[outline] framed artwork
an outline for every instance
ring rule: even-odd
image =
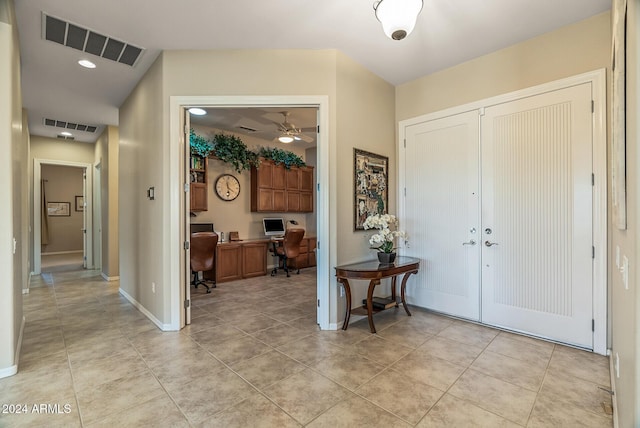
[[[84,211],[84,197],[82,196],[75,196],[75,210],[76,212],[80,212]]]
[[[622,230],[627,229],[626,206],[626,86],[626,42],[626,22],[627,0],[614,0],[612,10],[613,15],[612,54],[612,94],[611,127],[612,153],[611,166],[613,221],[616,228]]]
[[[387,213],[388,205],[388,172],[389,162],[387,157],[354,148],[354,230],[364,230],[363,224],[367,217],[374,214],[383,214]]]
[[[64,216],[70,216],[70,202],[47,202],[47,213],[49,217]]]

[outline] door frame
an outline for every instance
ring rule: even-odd
[[[336,241],[336,208],[330,206],[329,194],[335,195],[336,181],[329,178],[335,177],[335,164],[330,166],[329,97],[320,95],[287,95],[283,96],[170,96],[169,117],[169,138],[173,143],[168,145],[169,172],[166,183],[170,190],[170,213],[165,218],[165,229],[170,231],[170,260],[177,261],[169,265],[170,291],[170,330],[180,330],[185,324],[185,310],[184,306],[185,290],[183,281],[188,263],[183,245],[186,240],[184,222],[186,221],[182,203],[187,184],[184,180],[185,150],[181,126],[181,112],[186,106],[217,107],[313,107],[318,109],[318,123],[319,129],[317,151],[316,215],[317,221],[317,271],[316,276],[318,307],[317,321],[321,329],[326,330],[331,329],[330,320],[330,290],[335,281],[332,276],[331,267],[336,265],[337,246]]]
[[[593,313],[594,325],[593,340],[594,352],[605,356],[607,352],[608,291],[607,286],[608,248],[607,224],[607,129],[606,114],[607,110],[606,87],[606,69],[601,69],[496,96],[435,112],[400,121],[398,125],[398,140],[397,147],[398,171],[406,171],[404,155],[405,128],[409,126],[478,109],[482,115],[483,108],[585,83],[591,83],[593,106],[592,125],[593,139],[592,143],[594,184],[593,189],[593,239],[594,251],[593,274]],[[403,190],[406,186],[404,174],[398,174],[398,210],[400,221],[405,215],[405,199]]]
[[[89,163],[34,158],[33,185],[33,274],[37,275],[41,273],[41,215],[42,211],[41,202],[41,185],[40,187],[42,165],[50,165],[65,166],[83,168],[86,175],[87,189],[93,189],[93,165]],[[89,191],[84,195],[85,207],[83,214],[85,219],[86,241],[86,250],[83,256],[86,257],[86,265],[87,269],[93,269],[93,221],[91,213],[93,212],[93,191]]]

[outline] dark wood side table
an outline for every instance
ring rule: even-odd
[[[412,316],[405,301],[405,290],[407,281],[410,275],[418,272],[420,260],[416,258],[398,256],[393,264],[381,264],[377,261],[368,261],[339,266],[335,267],[337,280],[344,285],[347,305],[344,322],[342,328],[345,331],[348,327],[351,313],[364,315],[367,314],[371,333],[377,333],[373,321],[373,314],[379,312],[379,309],[374,309],[372,301],[375,286],[379,284],[381,279],[390,277],[392,278],[391,291],[391,299],[396,301],[395,307],[399,307],[396,298],[396,283],[398,275],[403,275],[400,292],[401,301],[408,316]],[[351,293],[349,279],[365,280],[369,280],[367,296],[367,304],[352,310],[351,306]]]

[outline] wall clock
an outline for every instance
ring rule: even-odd
[[[215,186],[215,191],[218,197],[225,201],[230,201],[235,200],[238,196],[240,192],[240,184],[237,178],[230,174],[223,174],[216,179]]]

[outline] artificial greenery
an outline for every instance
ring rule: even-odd
[[[273,160],[277,164],[284,164],[285,168],[289,169],[293,166],[298,167],[302,167],[306,165],[302,158],[292,152],[276,148],[268,147],[261,147],[258,151],[258,155],[263,158]]]
[[[233,135],[217,134],[210,140],[198,135],[191,128],[190,133],[190,145],[192,154],[204,157],[213,155],[223,162],[232,164],[235,170],[240,174],[243,170],[247,170],[254,166],[258,166],[260,157],[273,161],[277,164],[283,164],[287,170],[293,167],[301,167],[306,165],[302,158],[292,152],[276,148],[266,147],[262,147],[255,151],[249,150],[239,137]]]
[[[213,145],[207,140],[203,136],[197,135],[193,129],[190,129],[190,148],[191,154],[203,157],[208,157],[213,151]]]

